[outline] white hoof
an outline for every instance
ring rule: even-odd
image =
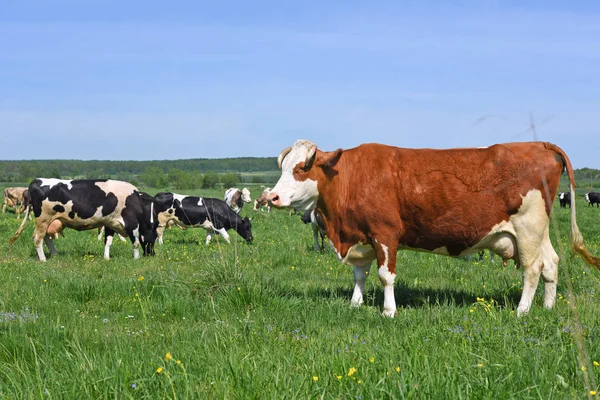
[[[397,313],[397,311],[395,310],[384,310],[382,314],[385,317],[390,318],[394,318]]]

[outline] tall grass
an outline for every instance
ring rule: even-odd
[[[6,242],[19,225],[12,212],[0,217],[0,365],[0,396],[6,398],[149,398],[229,398],[233,399],[330,398],[446,398],[450,399],[499,398],[582,398],[598,390],[600,318],[598,299],[600,274],[570,255],[560,262],[559,300],[555,310],[543,310],[540,286],[530,314],[518,318],[515,313],[521,291],[521,271],[488,259],[478,262],[413,252],[399,252],[395,292],[399,309],[395,320],[381,317],[383,293],[375,273],[367,282],[365,305],[358,309],[348,306],[354,278],[350,267],[341,265],[332,252],[314,253],[311,228],[286,212],[254,213],[248,205],[241,214],[251,216],[255,243],[249,246],[232,230],[232,245],[219,240],[204,246],[205,233],[202,229],[166,230],[164,246],[157,246],[156,256],[133,261],[132,244],[114,241],[109,262],[102,259],[103,249],[94,231],[78,232],[68,229],[55,245],[61,254],[38,263],[31,238],[33,222],[13,247]],[[587,206],[578,198],[578,222],[591,251],[600,255],[600,211]],[[552,240],[567,243],[569,212],[556,206],[554,221],[562,236]],[[574,333],[577,327],[569,302],[576,304],[583,335],[580,342],[585,352],[583,366]],[[572,281],[573,293],[567,291],[566,280]],[[222,197],[221,192],[209,192],[207,196]]]

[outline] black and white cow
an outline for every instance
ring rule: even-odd
[[[158,215],[159,227],[157,231],[159,243],[163,244],[162,237],[163,233],[170,221],[174,221],[178,225],[185,228],[192,227],[199,227],[204,228],[208,232],[206,244],[210,243],[213,233],[219,234],[230,244],[230,240],[227,230],[234,229],[243,238],[249,243],[254,239],[251,230],[251,223],[248,217],[242,218],[235,212],[222,200],[211,198],[203,198],[195,196],[189,196],[166,192],[160,192],[155,197],[155,202]]]
[[[140,243],[144,255],[153,255],[158,222],[153,197],[138,190],[135,186],[127,182],[101,179],[87,180],[66,180],[39,178],[33,180],[28,187],[30,204],[36,218],[34,236],[34,242],[40,261],[46,261],[43,246],[44,241],[52,254],[58,254],[48,232],[49,226],[53,226],[52,231],[61,231],[65,227],[80,230],[86,230],[105,227],[105,245],[104,258],[109,259],[114,233],[130,237],[134,247],[134,258],[139,258],[139,249]],[[14,243],[23,231],[30,207],[27,207],[25,219],[9,243]]]
[[[571,207],[571,193],[569,192],[560,192],[558,196],[560,205],[560,207],[565,208],[568,206]]]
[[[590,192],[585,195],[586,202],[587,201],[588,202],[588,206],[594,206],[594,204],[599,207],[600,207],[600,193],[594,192]]]
[[[312,228],[314,241],[314,251],[321,251],[325,249],[324,242],[325,236],[326,238],[326,233],[323,221],[319,214],[313,209],[305,211],[301,219],[306,225],[310,223]],[[320,237],[320,244],[319,241],[319,235]]]

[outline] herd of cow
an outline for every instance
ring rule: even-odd
[[[115,232],[122,236],[129,237],[134,246],[134,258],[139,258],[140,245],[144,255],[154,255],[154,244],[157,239],[161,244],[164,230],[174,224],[182,228],[199,227],[204,228],[208,233],[206,242],[209,243],[213,234],[219,234],[229,243],[228,230],[233,229],[249,243],[253,240],[250,219],[240,217],[239,213],[245,203],[250,202],[249,189],[228,189],[224,200],[162,192],[152,196],[139,190],[128,182],[102,179],[68,180],[39,178],[32,181],[27,188],[5,188],[5,204],[16,207],[18,217],[24,210],[25,216],[18,230],[9,242],[13,243],[21,234],[32,211],[35,216],[34,242],[40,261],[46,260],[43,248],[44,241],[52,254],[58,254],[52,240],[66,227],[78,230],[104,229],[105,246],[104,257],[110,259],[110,249]]]
[[[376,144],[364,144],[352,149],[323,152],[311,141],[300,140],[281,152],[277,160],[282,175],[273,189],[268,188],[255,200],[254,209],[266,207],[288,208],[304,212],[303,221],[313,225],[315,248],[319,248],[318,237],[327,237],[340,261],[354,267],[355,288],[350,303],[355,306],[362,304],[366,277],[373,261],[377,261],[379,278],[384,288],[383,316],[392,317],[397,313],[394,292],[397,250],[406,249],[460,257],[487,249],[506,260],[511,259],[523,270],[523,291],[517,310],[519,315],[529,311],[540,277],[544,280],[544,306],[552,309],[556,300],[559,258],[552,246],[549,236],[550,211],[557,192],[561,175],[566,171],[570,185],[570,192],[559,194],[560,205],[571,208],[570,242],[573,249],[588,263],[600,269],[600,259],[587,251],[576,221],[573,168],[568,157],[558,146],[545,142],[504,143],[488,147],[439,150],[429,149],[408,149]],[[163,230],[172,225],[204,228],[209,232],[207,243],[214,232],[229,242],[227,230],[234,229],[248,242],[253,240],[250,220],[239,216],[240,209],[251,200],[248,190],[230,189],[223,200],[164,193],[150,196],[129,183],[111,180],[64,180],[40,178],[33,180],[23,195],[24,220],[10,242],[14,242],[23,231],[31,209],[35,217],[34,241],[39,259],[44,261],[43,241],[55,255],[52,237],[66,227],[81,230],[105,227],[105,258],[109,258],[109,250],[115,233],[129,237],[134,247],[134,257],[138,259],[140,245],[144,255],[154,255],[154,241],[162,242]],[[589,192],[585,197],[588,204],[600,206],[600,193]],[[17,200],[6,190],[5,205],[17,206]]]

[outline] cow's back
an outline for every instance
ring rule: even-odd
[[[556,193],[560,176],[564,167],[561,159],[543,143],[530,143],[510,143],[487,148],[439,150],[429,149],[407,149],[375,144],[367,144],[345,151],[328,179],[319,182],[320,204],[335,229],[340,230],[340,237],[354,237],[350,241],[366,243],[368,231],[388,229],[390,235],[396,235],[399,230],[406,234],[398,239],[401,244],[432,250],[438,245],[448,247],[448,238],[455,238],[457,250],[475,244],[495,226],[517,212],[528,192],[539,189],[546,202],[546,210],[549,215],[552,200]],[[428,237],[428,243],[420,243],[420,237]],[[546,179],[549,194],[545,191],[543,175]]]
[[[126,203],[129,196],[137,192],[137,187],[127,182],[111,180],[73,180],[69,181],[63,180],[37,179],[29,185],[29,192],[35,216],[39,217],[43,214],[48,218],[59,218],[66,225],[77,229],[78,225],[87,230],[91,226],[95,227],[102,226],[102,222],[106,220],[116,220],[122,224],[122,212],[126,207]]]

